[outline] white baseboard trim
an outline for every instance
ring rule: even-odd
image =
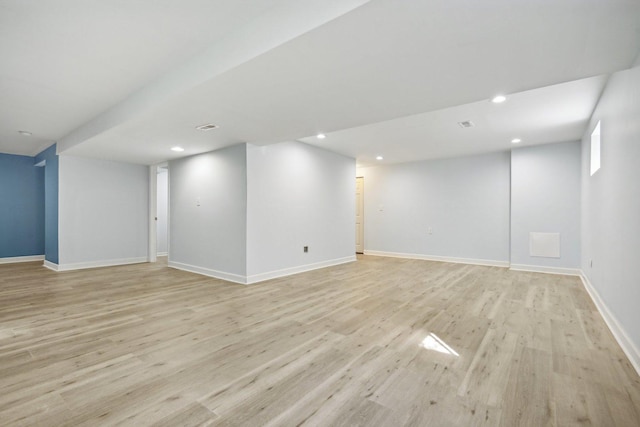
[[[640,351],[634,344],[628,336],[624,329],[620,324],[604,302],[597,291],[593,286],[582,270],[580,270],[580,277],[583,283],[583,284],[611,332],[636,371],[640,376]]]
[[[510,270],[518,271],[531,272],[554,274],[576,276],[581,276],[581,269],[564,268],[543,266],[528,265],[514,264],[510,264]]]
[[[251,284],[268,280],[318,269],[337,265],[356,261],[357,259],[355,255],[345,257],[299,266],[263,273],[247,276],[247,284]]]
[[[57,272],[58,270],[59,272],[58,264],[45,260],[44,261],[43,266],[49,269]]]
[[[206,268],[173,261],[168,261],[168,266],[173,268],[203,275],[236,283],[249,285],[272,279],[327,267],[346,263],[356,261],[356,255],[310,264],[283,269],[249,276],[245,276]]]
[[[489,260],[481,259],[474,259],[450,257],[427,255],[420,254],[402,253],[369,250],[365,250],[364,255],[378,256],[422,260],[442,262],[467,264],[487,266],[506,267],[510,265],[508,261]]]
[[[25,262],[41,261],[45,259],[45,255],[34,255],[30,256],[24,256],[10,257],[0,258],[0,264],[20,263]]]
[[[168,256],[168,252],[158,252],[156,255],[159,257],[163,257]]]
[[[134,258],[129,258],[108,260],[85,262],[80,263],[62,264],[57,265],[57,271],[68,271],[93,268],[106,267],[125,265],[131,264],[144,263],[148,262],[147,257],[138,257]]]
[[[174,261],[169,260],[168,265],[169,267],[181,270],[199,274],[206,276],[224,280],[236,283],[247,284],[246,276],[225,272],[192,265]]]

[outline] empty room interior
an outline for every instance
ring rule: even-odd
[[[2,0],[0,12],[0,425],[452,426],[640,426],[640,0],[452,0],[184,0],[180,1]]]

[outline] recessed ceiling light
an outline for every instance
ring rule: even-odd
[[[492,97],[492,102],[495,103],[501,103],[505,101],[506,101],[506,97],[503,95],[498,95],[493,98]]]
[[[519,138],[515,138],[511,140],[511,143],[520,143],[521,141],[521,139]]]
[[[176,147],[172,147],[171,150],[177,152],[183,152],[184,150],[185,149],[179,146],[174,146]]]
[[[466,121],[458,122],[458,125],[462,128],[469,128],[475,126],[475,125],[472,121],[468,120]]]
[[[206,131],[207,131],[218,128],[220,126],[213,124],[205,124],[196,127],[197,130]]]
[[[32,136],[32,133],[27,131],[20,130],[19,132],[18,130],[18,133],[24,136]]]
[[[383,160],[383,156],[378,155],[377,157],[376,155],[376,160]]]
[[[324,139],[326,137],[325,134],[319,133],[321,134],[317,134],[317,138],[320,139]]]

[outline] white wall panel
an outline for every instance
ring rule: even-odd
[[[80,268],[102,265],[144,261],[148,255],[148,167],[126,163],[61,155],[59,161],[59,264],[61,269]]]
[[[638,260],[640,247],[640,62],[635,67],[612,75],[599,102],[582,142],[582,270],[604,307],[601,311],[640,373],[640,311],[637,306],[640,301],[640,264]],[[590,177],[590,142],[591,132],[598,121],[601,121],[601,169]]]
[[[578,269],[580,256],[580,142],[569,142],[513,149],[511,157],[511,263],[523,268],[529,266]],[[548,250],[535,255],[531,253],[531,233],[541,234],[540,238],[552,238],[551,234],[557,234],[558,240],[557,245],[550,241],[540,242]]]

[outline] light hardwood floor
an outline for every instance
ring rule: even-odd
[[[604,324],[578,278],[511,271],[501,268],[360,256],[357,262],[244,287],[168,268],[161,263],[55,273],[37,263],[0,265],[0,425],[129,425],[348,426],[546,426],[640,426],[640,379]]]

